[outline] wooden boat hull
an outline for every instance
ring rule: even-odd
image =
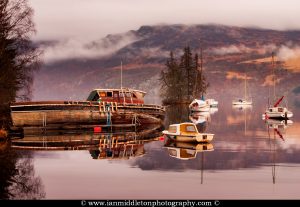
[[[140,124],[161,124],[164,117],[164,109],[162,108],[151,105],[126,105],[118,106],[112,104],[110,108],[106,108],[106,103],[99,105],[91,105],[79,103],[68,104],[62,103],[56,104],[34,103],[36,104],[16,105],[11,105],[11,116],[14,127],[27,127],[38,126],[36,127],[54,126],[61,127],[65,125],[91,124],[107,124],[109,120],[110,124],[125,124],[132,123],[136,120]]]

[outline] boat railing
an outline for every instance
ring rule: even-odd
[[[11,103],[12,108],[13,107],[19,106],[38,105],[87,105],[91,106],[92,105],[96,105],[100,107],[102,111],[108,110],[105,108],[110,108],[112,112],[118,110],[118,107],[127,108],[135,108],[140,109],[142,108],[147,110],[148,109],[162,110],[165,111],[165,107],[163,106],[152,104],[142,104],[122,103],[114,102],[100,101],[102,102],[94,101],[37,101],[33,102],[19,102]]]

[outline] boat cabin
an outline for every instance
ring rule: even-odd
[[[138,90],[128,89],[130,88],[124,88],[120,89],[94,89],[89,95],[87,99],[87,101],[96,101],[115,102],[119,103],[136,104],[144,104],[144,97],[146,93],[146,92]]]
[[[271,113],[273,112],[274,113],[283,113],[287,111],[286,108],[282,107],[274,107],[272,108],[268,108],[268,112],[272,112]]]
[[[198,131],[196,125],[192,123],[182,123],[180,124],[174,124],[169,126],[168,133],[174,135],[183,135],[194,136],[198,134]]]

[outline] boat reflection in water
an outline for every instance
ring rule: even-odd
[[[191,121],[195,124],[202,124],[206,122],[209,122],[211,118],[210,113],[208,112],[194,112],[190,114],[189,117],[190,121]]]
[[[61,134],[52,134],[54,132],[31,136],[26,136],[20,139],[13,139],[11,147],[17,150],[46,150],[50,151],[61,150],[87,150],[90,152],[92,159],[115,158],[127,158],[138,156],[145,154],[144,143],[152,141],[157,139],[161,134],[160,125],[156,125],[149,128],[140,130],[136,132],[129,132],[115,131],[111,133],[76,133],[69,131],[69,133]]]
[[[265,119],[265,122],[267,126],[268,134],[270,149],[269,148],[272,158],[272,183],[275,184],[276,182],[276,166],[281,166],[277,164],[276,165],[277,149],[278,141],[277,137],[281,139],[282,142],[284,142],[286,138],[283,135],[284,132],[286,128],[293,124],[293,121],[288,119],[283,120],[277,119]],[[273,138],[272,136],[273,133]]]
[[[204,154],[205,152],[209,152],[214,150],[213,144],[209,143],[198,143],[176,142],[170,139],[166,139],[165,141],[164,148],[168,150],[167,151],[170,157],[185,161],[187,160],[196,159],[198,153],[202,154],[201,155],[201,184],[203,184],[203,180],[204,162]]]
[[[98,148],[93,148],[89,149],[89,151],[93,159],[128,159],[131,157],[137,157],[142,156],[146,153],[145,152],[144,146],[145,142],[153,141],[154,140],[137,139],[136,135],[130,136],[127,135],[125,139],[124,139],[123,135],[114,135],[110,134],[105,136],[105,138],[101,139],[99,139],[99,143],[97,147]]]
[[[252,109],[252,105],[232,105],[232,108],[238,110],[251,110]]]
[[[293,121],[288,119],[284,120],[276,119],[266,119],[265,122],[267,124],[269,128],[274,129],[285,129],[293,124]]]
[[[168,152],[170,157],[172,157],[183,160],[195,159],[197,155],[198,151],[199,152],[213,151],[214,150],[213,145],[214,144],[208,143],[196,143],[180,142],[176,142],[169,140],[167,140],[164,146],[164,148],[166,148]]]

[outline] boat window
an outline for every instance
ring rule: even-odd
[[[119,95],[118,92],[114,92],[113,96],[115,97],[113,98],[118,98]]]
[[[132,94],[133,98],[137,98],[136,94],[132,93],[134,94]]]
[[[283,108],[278,108],[278,112],[283,112]]]
[[[169,149],[169,153],[171,156],[175,156],[176,158],[177,154],[177,151],[174,149]]]
[[[99,97],[98,93],[96,93],[93,98],[92,101],[96,101],[100,98]]]
[[[112,92],[107,92],[107,97],[112,97]]]
[[[272,109],[269,109],[270,112],[272,112]]]
[[[124,97],[124,93],[120,92],[119,96],[122,97]]]
[[[186,127],[186,131],[189,132],[196,132],[196,130],[194,126],[192,125],[187,125]]]
[[[100,92],[100,97],[106,97],[106,93],[104,92]]]
[[[131,93],[126,92],[128,93],[124,94],[126,95],[126,97],[130,98],[131,97]]]
[[[93,90],[89,95],[87,99],[87,101],[94,101],[99,99],[99,96],[96,90]]]
[[[174,126],[170,126],[168,131],[172,133],[176,133],[176,128],[178,127]]]

